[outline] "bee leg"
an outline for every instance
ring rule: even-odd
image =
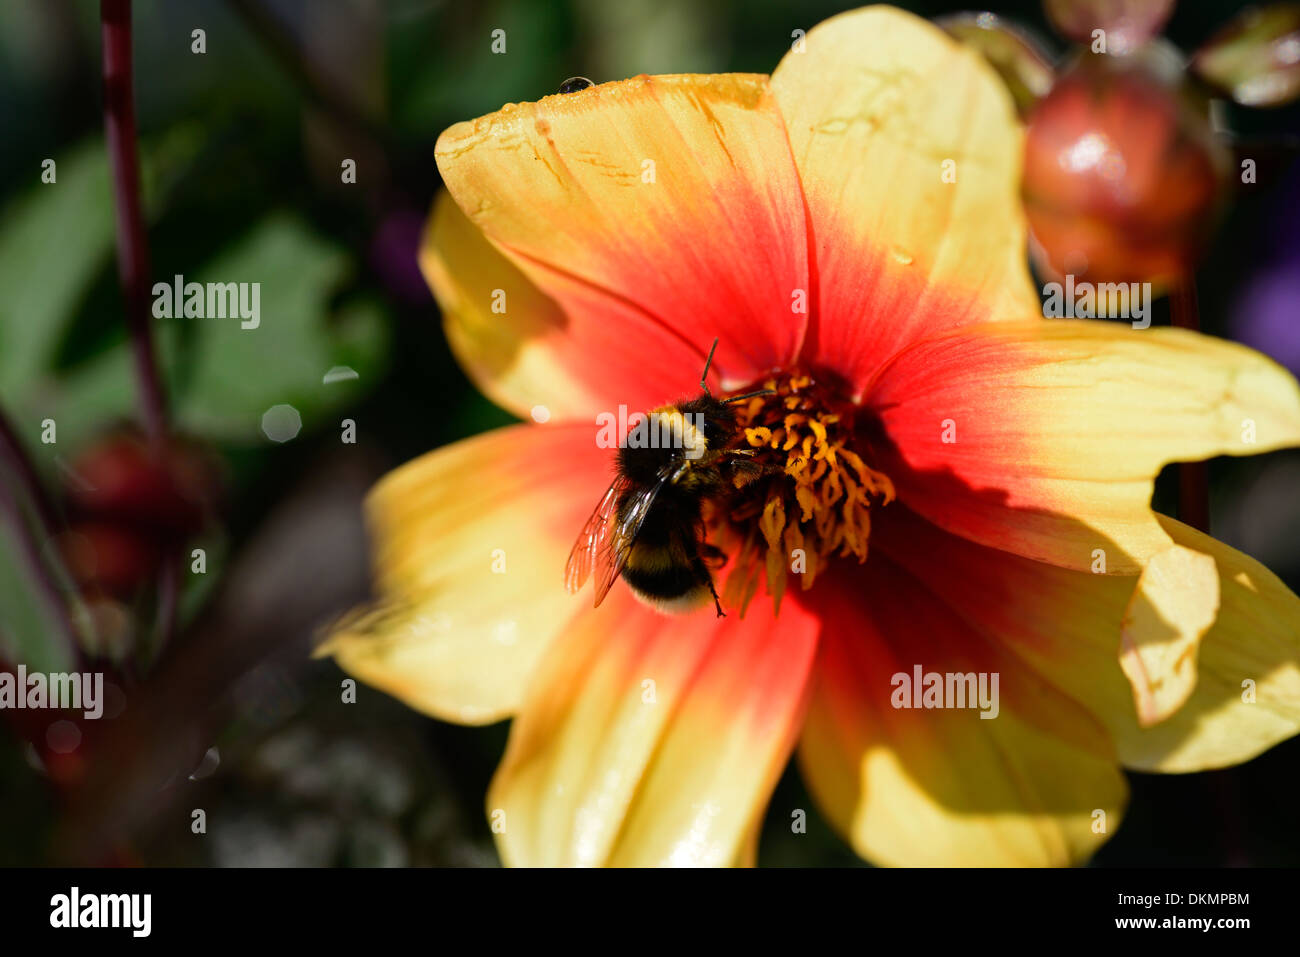
[[[764,467],[748,458],[737,458],[726,463],[730,468],[733,485],[738,489],[764,474]]]
[[[710,572],[704,561],[703,555],[711,551],[720,551],[706,542],[700,542],[699,550],[693,557],[691,562],[698,580],[707,585],[715,603],[718,618],[726,616],[724,612]]]
[[[708,586],[714,600],[718,619],[727,616],[722,608],[718,594],[712,580],[711,575],[707,579]]]
[[[782,467],[768,463],[760,463],[753,460],[752,456],[758,451],[754,449],[739,449],[728,452],[732,456],[723,463],[729,469],[733,484],[736,488],[740,488],[761,477],[782,472]]]

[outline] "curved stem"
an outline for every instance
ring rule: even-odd
[[[142,418],[146,433],[157,450],[165,445],[167,433],[166,396],[159,373],[150,314],[150,263],[140,192],[136,118],[133,93],[131,0],[101,0],[105,126],[114,190],[119,273],[126,302],[126,317],[130,336]],[[179,585],[179,573],[165,564],[159,573],[156,652],[166,645],[174,628]]]
[[[14,543],[28,574],[35,596],[57,628],[59,640],[68,656],[69,662],[74,664],[80,659],[78,634],[68,599],[47,562],[46,548],[50,546],[51,540],[40,541],[30,525],[19,494],[4,474],[0,474],[0,519],[9,525]]]
[[[26,495],[39,523],[39,530],[47,541],[55,536],[59,523],[53,504],[7,415],[0,409],[0,468],[7,468]]]
[[[146,431],[152,440],[160,444],[166,432],[166,410],[165,395],[158,372],[150,316],[149,257],[141,205],[132,73],[131,0],[101,0],[105,125],[114,192],[119,273],[126,301],[126,314],[139,393],[141,413]]]

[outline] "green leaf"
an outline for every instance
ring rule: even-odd
[[[36,585],[31,572],[19,559],[20,551],[9,523],[0,520],[0,655],[11,662],[26,664],[32,671],[55,672],[66,671],[74,665],[66,643],[59,635],[60,625],[43,603],[36,599]]]
[[[55,183],[40,184],[40,169],[33,170],[33,185],[6,209],[0,239],[0,314],[0,396],[10,396],[18,384],[30,378],[35,371],[46,367],[75,306],[112,254],[114,225],[106,155],[103,140],[93,140],[56,159]]]
[[[260,282],[260,312],[258,328],[243,328],[240,319],[159,319],[163,331],[178,333],[180,323],[195,326],[193,369],[178,386],[177,417],[182,429],[233,443],[266,443],[260,429],[261,415],[274,404],[289,403],[299,410],[308,429],[327,411],[351,399],[373,382],[386,346],[386,326],[377,303],[355,303],[331,316],[328,299],[351,274],[351,260],[340,247],[313,234],[301,221],[286,214],[272,214],[227,254],[214,260],[197,275],[184,277],[187,282]],[[325,383],[326,374],[337,365],[353,369],[359,378]]]
[[[241,328],[240,318],[163,318],[154,320],[158,347],[171,395],[176,427],[184,432],[235,445],[266,445],[260,426],[262,414],[273,405],[289,403],[299,410],[306,430],[318,425],[327,412],[355,399],[375,383],[387,351],[387,329],[381,305],[369,300],[356,301],[331,313],[329,299],[351,273],[351,259],[341,246],[313,234],[302,221],[286,213],[271,214],[225,252],[183,282],[260,282],[258,328]],[[41,379],[15,399],[15,415],[21,432],[49,475],[58,468],[61,450],[74,450],[109,422],[134,415],[136,396],[129,348],[125,343],[81,363],[61,380]],[[58,441],[56,446],[39,445],[40,421],[46,417],[56,420]],[[325,383],[326,374],[335,366],[348,366],[358,377]]]

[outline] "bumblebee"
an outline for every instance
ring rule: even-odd
[[[616,476],[580,533],[567,561],[566,586],[570,592],[578,591],[595,570],[595,606],[599,606],[620,575],[638,598],[661,611],[672,613],[694,610],[712,598],[719,618],[725,616],[709,569],[725,560],[723,553],[706,541],[702,509],[706,500],[722,496],[759,475],[763,469],[751,459],[756,450],[732,447],[740,432],[734,403],[772,391],[767,389],[721,400],[711,394],[706,381],[718,339],[714,339],[700,381],[701,397],[650,410],[620,444],[616,462]]]

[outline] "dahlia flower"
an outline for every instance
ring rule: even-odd
[[[1153,480],[1163,464],[1300,445],[1300,391],[1290,374],[1250,349],[1183,330],[1044,318],[1028,269],[1018,186],[1022,136],[1010,98],[989,65],[924,20],[884,6],[834,16],[797,41],[772,75],[647,75],[516,105],[444,131],[435,152],[447,192],[435,202],[420,252],[455,354],[483,392],[526,421],[426,454],[382,479],[369,498],[377,598],[342,621],[322,647],[346,672],[437,718],[470,725],[513,719],[507,749],[485,803],[504,863],[515,865],[751,864],[771,791],[793,753],[820,811],[863,858],[887,865],[1062,865],[1086,859],[1118,826],[1128,793],[1122,768],[1181,773],[1242,762],[1296,732],[1300,716],[1300,600],[1258,562],[1150,508]],[[705,354],[718,338],[710,389],[722,396],[769,388],[741,405],[742,441],[766,467],[764,476],[708,510],[707,539],[729,556],[716,574],[726,614],[659,615],[617,582],[601,606],[563,587],[566,556],[610,480],[615,453],[595,442],[598,415],[648,409],[695,394]],[[918,687],[900,695],[900,675],[997,675],[998,708],[930,707]]]

